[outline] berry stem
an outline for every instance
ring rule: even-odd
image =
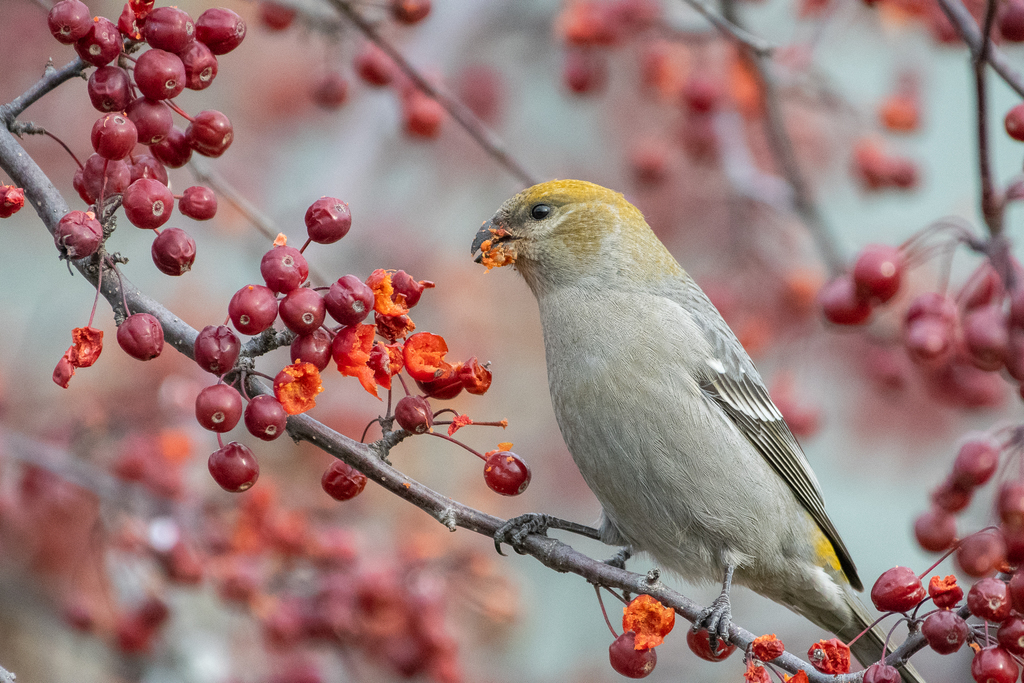
[[[400,373],[394,376],[397,377],[402,385],[403,389],[407,396],[411,394],[406,383],[404,379]]]
[[[92,327],[93,322],[101,292],[102,286],[103,266],[102,268],[102,262],[98,270],[97,279],[96,293],[93,304],[88,323],[88,327]]]
[[[164,101],[171,109],[190,122],[195,120],[190,116],[183,110],[173,101],[173,100],[169,99]]]
[[[608,616],[600,591],[601,587],[595,584],[594,587],[595,591],[604,619],[614,638],[618,638],[619,637],[614,628]]]
[[[446,440],[463,448],[478,457],[482,460],[487,461],[486,457],[465,444],[446,435],[430,431],[428,431],[423,434],[431,435]]]
[[[303,253],[304,251],[312,241],[312,238],[308,238],[299,250],[300,253]]]

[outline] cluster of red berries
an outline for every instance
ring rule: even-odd
[[[968,590],[966,604],[971,614],[989,623],[999,625],[995,637],[989,635],[988,629],[970,625],[955,611],[964,597],[963,589],[958,585],[954,576],[932,577],[926,590],[920,578],[912,570],[905,567],[894,567],[881,575],[872,588],[871,597],[876,608],[883,612],[900,613],[916,612],[927,598],[938,608],[923,617],[920,630],[931,648],[942,655],[958,652],[967,641],[975,648],[971,669],[972,677],[979,683],[1012,683],[1017,680],[1020,672],[1017,659],[1024,655],[1024,589],[1024,574],[1017,572],[1008,582],[996,577],[982,578]],[[892,680],[900,680],[898,674]]]

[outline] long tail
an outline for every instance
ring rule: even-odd
[[[880,660],[882,655],[885,634],[879,626],[876,626],[860,637],[851,647],[853,654],[862,665],[867,666]],[[854,638],[870,624],[873,620],[859,599],[847,592],[846,601],[854,616],[854,620],[835,634],[847,642]],[[903,683],[925,683],[923,678],[909,663],[899,669]],[[887,652],[892,650],[891,645]]]

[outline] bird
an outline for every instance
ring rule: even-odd
[[[600,540],[632,552],[645,552],[664,568],[694,583],[722,582],[723,590],[693,627],[708,627],[710,638],[728,639],[731,618],[730,587],[741,584],[803,616],[848,642],[873,621],[852,591],[864,590],[853,559],[826,511],[821,488],[801,448],[772,399],[752,361],[714,305],[653,232],[641,212],[620,193],[584,180],[553,180],[530,187],[507,199],[475,235],[471,253],[488,268],[511,265],[522,277],[537,300],[542,325],[551,402],[561,434],[585,482],[601,504]],[[852,653],[866,666],[881,659],[883,635],[876,626],[853,643]],[[502,529],[495,538],[516,545],[527,532],[543,532],[555,525],[550,517],[524,515],[519,530]],[[900,670],[905,683],[922,680],[908,664]]]

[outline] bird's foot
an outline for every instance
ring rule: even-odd
[[[624,546],[614,555],[610,558],[604,561],[604,564],[620,569],[625,569],[625,564],[631,557],[633,553],[633,549],[632,546]]]
[[[712,652],[716,651],[719,639],[728,642],[731,620],[731,604],[729,595],[734,569],[733,565],[729,565],[726,570],[722,593],[713,601],[711,605],[703,610],[699,618],[694,622],[693,627],[694,633],[704,627],[708,632],[709,642]]]
[[[505,543],[509,545],[519,554],[524,554],[523,545],[528,535],[535,533],[545,535],[548,529],[560,529],[565,530],[594,539],[600,539],[599,531],[590,527],[542,513],[528,513],[509,520],[496,531],[493,538],[497,552],[502,555],[501,544]]]

